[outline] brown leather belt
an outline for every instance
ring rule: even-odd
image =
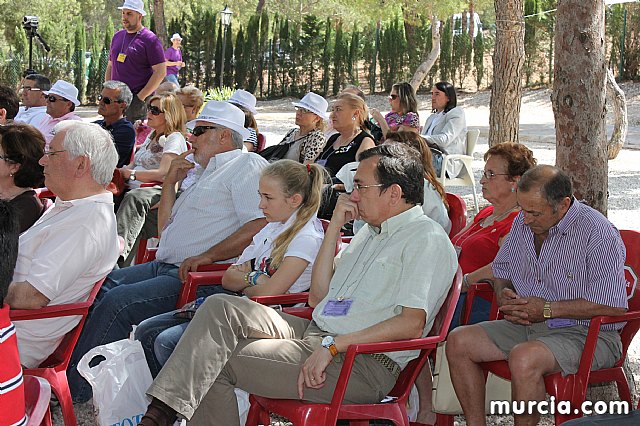
[[[401,369],[399,365],[394,361],[386,355],[382,353],[369,354],[373,359],[377,361],[388,370],[391,374],[397,378],[399,376]]]

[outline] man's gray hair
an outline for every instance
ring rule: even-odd
[[[114,80],[108,80],[103,83],[103,88],[106,89],[119,90],[118,96],[116,100],[121,101],[128,107],[131,103],[133,99],[133,95],[129,87],[124,83],[120,81]]]
[[[231,132],[232,143],[234,148],[237,149],[242,149],[243,147],[243,138],[241,134],[233,130],[229,129]]]
[[[69,120],[58,123],[54,128],[54,132],[66,131],[62,144],[71,159],[81,156],[89,157],[91,168],[91,174],[94,180],[101,185],[106,187],[112,179],[114,170],[116,167],[118,159],[118,154],[111,135],[108,131],[96,124]]]

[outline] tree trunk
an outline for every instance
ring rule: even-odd
[[[469,30],[469,36],[471,40],[471,44],[473,48],[475,39],[474,35],[475,27],[475,21],[474,17],[475,13],[475,1],[473,0],[469,0],[469,12],[470,18],[469,16],[470,21]]]
[[[625,143],[628,129],[627,107],[625,94],[616,82],[612,71],[607,68],[607,96],[614,115],[614,126],[612,135],[607,145],[608,159],[612,160],[616,158]]]
[[[556,164],[572,177],[576,197],[604,214],[607,210],[607,193],[608,181],[607,146],[605,126],[606,67],[604,41],[604,3],[600,0],[559,0],[556,18],[554,69],[554,78],[552,100],[556,129]]]
[[[153,8],[155,28],[155,32],[157,36],[162,42],[163,46],[167,46],[167,33],[165,24],[164,13],[164,0],[153,0]]]
[[[518,142],[519,121],[522,93],[522,79],[524,64],[524,24],[523,20],[524,0],[495,0],[496,22],[497,31],[493,59],[493,83],[491,87],[489,130],[489,147],[504,142]]]
[[[420,65],[416,70],[410,82],[411,85],[416,92],[428,74],[438,58],[440,54],[441,45],[440,44],[440,35],[438,19],[433,15],[431,18],[432,48],[426,59]]]
[[[264,8],[266,1],[267,0],[258,0],[258,3],[256,9],[256,14],[261,14]]]

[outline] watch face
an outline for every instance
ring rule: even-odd
[[[334,342],[334,338],[331,336],[325,336],[322,341],[322,345],[323,347],[327,347],[333,344]]]

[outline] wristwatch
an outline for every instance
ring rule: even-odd
[[[135,181],[136,179],[136,170],[132,170],[129,177],[129,181]]]
[[[325,336],[322,341],[322,346],[330,351],[331,355],[334,357],[339,353],[335,344],[335,340],[333,336]]]
[[[550,301],[546,301],[543,308],[543,317],[546,319],[551,319],[552,317],[551,303]]]

